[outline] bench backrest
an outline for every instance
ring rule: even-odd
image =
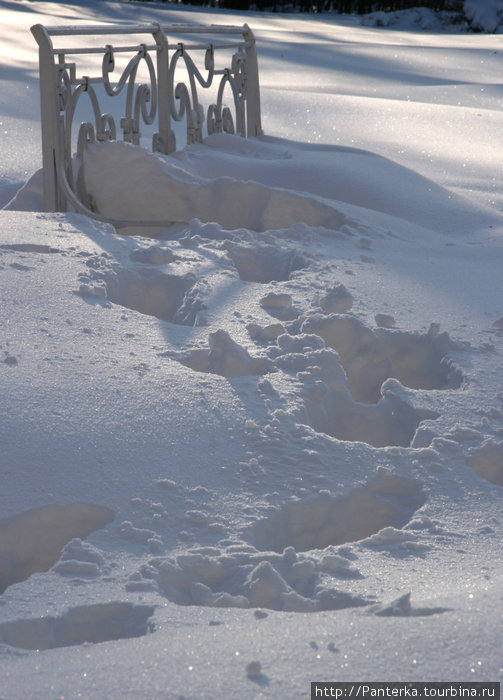
[[[202,140],[206,134],[224,131],[247,137],[262,134],[258,70],[254,35],[248,26],[147,25],[113,25],[48,27],[37,24],[31,30],[39,46],[44,195],[45,211],[66,211],[69,203],[79,212],[106,220],[88,209],[72,156],[75,151],[81,163],[84,149],[93,141],[122,140],[137,145],[144,142],[143,129],[152,129],[152,150],[166,155],[177,149],[175,130],[180,141],[180,129],[175,122],[185,122],[184,142],[190,144]],[[203,92],[213,99],[205,109],[200,97]],[[85,118],[75,134],[74,121],[84,112]],[[115,219],[114,225],[128,224]],[[155,225],[161,222],[143,222]]]

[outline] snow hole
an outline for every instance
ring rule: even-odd
[[[293,502],[285,505],[273,516],[257,521],[248,532],[248,541],[261,551],[272,550],[280,553],[289,546],[300,552],[316,549],[323,549],[331,545],[339,545],[364,539],[389,526],[400,528],[410,520],[415,511],[423,505],[426,499],[420,481],[395,475],[379,475],[367,484],[352,491],[346,496],[336,498],[328,494],[310,501]]]
[[[316,334],[323,338],[327,346],[335,350],[338,354],[347,376],[349,389],[355,400],[365,403],[376,403],[381,397],[381,387],[384,381],[390,377],[397,379],[403,385],[413,389],[433,389],[456,388],[460,386],[462,378],[461,373],[448,362],[446,355],[451,350],[460,350],[460,345],[452,341],[447,333],[439,333],[438,325],[432,324],[428,332],[423,334],[398,331],[379,327],[374,332],[353,316],[332,314],[328,316],[316,315],[306,321],[302,329],[304,333]]]
[[[0,624],[0,641],[16,648],[39,651],[62,647],[144,636],[153,630],[153,624],[150,619],[154,613],[154,608],[146,605],[134,605],[128,602],[110,602],[101,604],[85,605],[73,608],[59,617],[49,616],[33,619],[17,620]]]
[[[160,266],[168,264],[174,261],[177,258],[170,248],[155,246],[150,246],[145,248],[139,248],[132,252],[129,257],[132,262],[137,262],[149,265]]]
[[[392,392],[388,387],[393,386],[391,378],[383,388],[384,395],[375,406],[355,402],[348,393],[341,392],[332,386],[330,380],[318,381],[305,389],[303,419],[317,432],[323,433],[342,441],[355,442],[363,442],[378,448],[393,446],[410,447],[419,426],[423,421],[437,419],[439,414],[433,411],[415,408]]]
[[[140,268],[138,269],[120,269],[116,271],[103,273],[103,277],[106,287],[106,296],[111,302],[139,312],[146,315],[155,317],[161,320],[184,325],[194,325],[198,313],[204,305],[199,295],[195,277],[191,275],[181,276],[167,274],[160,270],[153,268]]]
[[[113,510],[93,504],[76,503],[65,506],[53,505],[31,510],[6,518],[0,519],[0,595],[8,586],[28,579],[32,574],[49,570],[58,559],[62,549],[72,538],[85,538],[98,529],[102,528],[114,519]]]
[[[169,558],[160,557],[152,559],[149,566],[131,577],[127,590],[145,590],[144,585],[156,581],[159,593],[178,605],[195,605],[212,607],[265,608],[288,612],[310,612],[366,606],[370,601],[341,589],[335,579],[360,578],[360,572],[351,566],[351,562],[335,549],[338,545],[363,539],[385,527],[401,527],[409,521],[416,510],[424,504],[425,498],[419,481],[380,472],[371,482],[338,499],[326,494],[314,500],[286,504],[271,517],[256,521],[244,534],[245,543],[232,544],[225,547],[197,547]]]
[[[269,354],[275,357],[275,365],[290,374],[294,373],[300,385],[302,405],[296,416],[298,421],[309,426],[317,432],[326,434],[342,441],[366,443],[378,448],[393,446],[411,446],[418,427],[422,421],[438,418],[438,413],[428,409],[416,408],[410,404],[403,388],[396,379],[388,378],[381,388],[381,398],[374,404],[361,403],[354,399],[349,389],[347,376],[337,353],[325,347],[323,339],[317,335],[302,335],[294,337],[285,334],[278,336],[276,348],[271,348]]]
[[[308,263],[303,257],[292,251],[285,250],[270,244],[245,245],[229,242],[226,247],[229,255],[238,272],[240,279],[244,281],[259,283],[268,283],[274,281],[288,281],[292,272],[306,267]]]

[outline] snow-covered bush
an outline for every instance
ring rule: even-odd
[[[473,29],[477,31],[499,33],[503,31],[503,0],[465,0],[464,5],[464,14]]]
[[[417,6],[406,9],[396,10],[394,6],[372,11],[367,14],[363,13],[362,22],[364,26],[384,27],[402,29],[418,29],[434,31],[441,31],[449,28],[470,30],[478,32],[495,33],[503,33],[503,0],[448,0],[440,11],[430,7],[427,3],[418,1]]]

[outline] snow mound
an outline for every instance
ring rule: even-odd
[[[363,15],[361,22],[362,26],[416,31],[420,30],[433,32],[448,31],[472,30],[477,32],[498,33],[502,32],[503,18],[503,0],[465,0],[459,4],[459,10],[448,10],[435,12],[425,7],[417,7],[392,12],[380,11],[373,12]]]
[[[362,26],[377,27],[407,30],[440,31],[453,27],[459,30],[459,24],[460,18],[456,13],[447,11],[435,12],[425,7],[417,7],[409,9],[390,12],[382,11],[378,11],[363,15],[361,22]]]
[[[479,224],[476,213],[468,210],[466,202],[428,179],[386,158],[358,149],[298,143],[266,136],[248,139],[227,135],[212,135],[202,144],[194,144],[168,156],[153,154],[130,144],[110,141],[92,145],[86,150],[83,168],[85,185],[91,208],[103,215],[134,220],[161,220],[167,222],[188,222],[196,218],[203,223],[216,222],[229,231],[242,228],[258,232],[285,229],[301,222],[312,227],[320,227],[333,231],[343,231],[359,225],[344,212],[344,203],[385,213],[437,229],[442,228],[466,227],[468,223]]]
[[[175,158],[153,155],[142,149],[123,142],[107,142],[90,146],[86,152],[84,168],[85,186],[93,209],[106,216],[136,220],[162,220],[168,222],[188,222],[195,218],[203,222],[216,222],[228,229],[243,227],[256,231],[286,228],[300,221],[312,226],[323,226],[330,229],[338,229],[347,221],[343,214],[314,195],[301,194],[251,181],[241,181],[229,176],[206,178],[191,171]]]
[[[138,249],[132,252],[129,257],[132,262],[138,262],[150,265],[155,265],[155,266],[168,264],[174,261],[176,257],[170,248],[158,246],[149,246],[144,248]]]
[[[190,550],[173,558],[159,558],[151,561],[150,571],[145,574],[155,579],[160,593],[179,605],[195,605],[207,607],[242,608],[265,608],[287,612],[312,612],[362,606],[369,603],[364,598],[336,589],[333,584],[333,570],[327,575],[331,565],[298,554],[293,547],[286,547],[282,553],[267,552],[261,553],[251,546],[235,544],[224,549],[209,547]],[[127,590],[137,590],[134,580]]]
[[[181,363],[195,371],[212,373],[229,378],[254,375],[261,375],[270,371],[271,365],[267,358],[254,358],[249,355],[248,351],[233,340],[226,330],[218,330],[209,334],[209,349],[195,350],[180,354],[178,358]]]
[[[84,542],[79,538],[73,538],[64,548],[58,561],[52,568],[52,571],[62,575],[75,576],[98,576],[106,567],[106,559],[95,547],[86,542]]]
[[[320,306],[325,313],[343,313],[349,311],[353,304],[353,296],[344,285],[339,283],[327,291],[325,295],[320,300]]]
[[[271,292],[260,299],[260,306],[270,315],[282,321],[290,321],[298,318],[299,312],[293,307],[293,300],[291,295],[283,292]]]
[[[411,593],[409,592],[402,595],[388,603],[378,604],[369,608],[370,612],[380,617],[398,617],[425,616],[448,612],[449,608],[437,606],[425,607],[414,607],[411,603]]]

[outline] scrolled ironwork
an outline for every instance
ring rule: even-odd
[[[152,149],[168,155],[177,148],[171,123],[186,120],[186,143],[200,142],[204,139],[205,112],[201,98],[205,90],[214,95],[206,113],[206,132],[236,132],[244,136],[261,134],[258,72],[253,34],[246,24],[241,27],[171,27],[152,25],[114,25],[91,27],[49,27],[34,24],[32,31],[39,45],[44,177],[44,205],[47,211],[65,210],[67,201],[79,211],[93,216],[91,204],[86,197],[83,176],[77,162],[83,162],[86,148],[92,143],[120,138],[135,145],[140,145],[140,129],[147,125],[154,125]],[[103,47],[53,48],[53,37],[84,34],[99,36],[134,35],[150,36],[155,42],[152,46],[140,41],[137,45],[105,43]],[[237,35],[239,39],[212,41],[189,45],[183,42],[170,45],[166,34],[180,30],[182,34]],[[79,74],[77,58],[78,54],[97,54],[102,66],[88,75]],[[102,110],[100,103],[101,95],[122,109]],[[77,113],[87,115],[75,138],[73,131]],[[117,69],[119,52],[126,57],[119,75],[114,78]],[[76,140],[77,167],[71,152]],[[116,219],[113,225],[125,225],[124,221]],[[141,222],[147,225],[156,225],[160,222]],[[146,75],[146,79],[138,80],[139,75]],[[107,219],[97,214],[94,218]]]
[[[181,121],[185,118],[187,122],[187,144],[203,141],[204,110],[199,100],[198,85],[204,89],[214,84],[216,75],[222,76],[218,84],[217,101],[209,105],[206,114],[206,128],[208,134],[221,132],[246,134],[244,104],[246,96],[246,54],[239,49],[232,55],[230,67],[217,71],[215,65],[215,48],[213,44],[207,46],[204,56],[205,77],[198,67],[184,44],[181,42],[171,58],[169,70],[169,93],[172,97],[170,101],[172,118],[176,121]],[[184,65],[188,82],[175,82],[175,74],[180,60]],[[224,103],[225,88],[230,86],[232,107]]]
[[[117,128],[115,118],[109,113],[102,113],[95,85],[102,85],[107,95],[111,97],[118,97],[126,86],[125,115],[120,122],[123,132],[123,139],[136,145],[140,142],[140,124],[154,124],[157,110],[157,84],[155,67],[145,45],[141,45],[135,55],[130,60],[117,81],[112,83],[111,76],[115,68],[115,59],[112,45],[107,45],[104,50],[101,79],[87,76],[76,78],[73,64],[73,71],[69,71],[69,64],[58,65],[59,95],[59,105],[63,126],[63,160],[68,183],[73,189],[75,178],[72,165],[72,151],[74,120],[81,97],[85,94],[90,102],[93,123],[87,121],[81,125],[77,141],[77,155],[82,163],[84,149],[94,141],[116,140],[117,136]],[[147,66],[150,84],[141,83],[136,86],[136,80],[139,68],[142,62]]]
[[[219,85],[217,96],[217,102],[209,106],[207,114],[207,125],[208,133],[217,133],[224,132],[232,134],[237,133],[245,137],[246,133],[244,105],[245,95],[245,74],[240,55],[234,54],[232,64],[232,69],[225,69]],[[224,105],[224,96],[227,85],[230,89],[232,94],[232,99],[236,121],[235,123],[230,107]]]
[[[145,44],[142,44],[135,56],[132,57],[116,83],[112,85],[110,77],[115,68],[115,60],[113,46],[107,44],[102,63],[102,81],[106,94],[112,97],[118,96],[127,83],[125,114],[121,121],[123,132],[124,141],[138,145],[140,137],[140,114],[143,121],[146,125],[152,124],[155,120],[157,108],[157,84],[156,73],[153,62]],[[142,60],[146,65],[148,70],[150,85],[143,83],[136,85],[136,77]]]
[[[207,73],[206,78],[202,75],[183,43],[179,43],[170,61],[168,75],[168,94],[170,98],[170,105],[171,117],[178,122],[186,116],[187,124],[187,144],[203,141],[202,129],[204,122],[204,111],[200,106],[196,82],[204,89],[212,86],[215,68],[214,63],[214,49],[212,44],[206,50],[204,58],[205,69]],[[185,82],[175,82],[175,75],[180,58],[183,61],[190,85],[190,91]]]
[[[64,126],[63,131],[63,142],[62,146],[63,154],[63,161],[69,184],[73,188],[74,180],[74,176],[72,164],[73,125],[75,113],[81,97],[86,96],[90,101],[94,118],[94,126],[89,122],[84,122],[80,127],[77,142],[77,148],[81,156],[85,145],[95,140],[95,134],[99,129],[101,125],[101,115],[98,100],[94,89],[87,78],[84,78],[77,88],[67,96],[65,107],[62,117]]]
[[[100,114],[99,126],[96,137],[98,141],[116,140],[116,128],[115,121],[112,115],[108,113]]]

